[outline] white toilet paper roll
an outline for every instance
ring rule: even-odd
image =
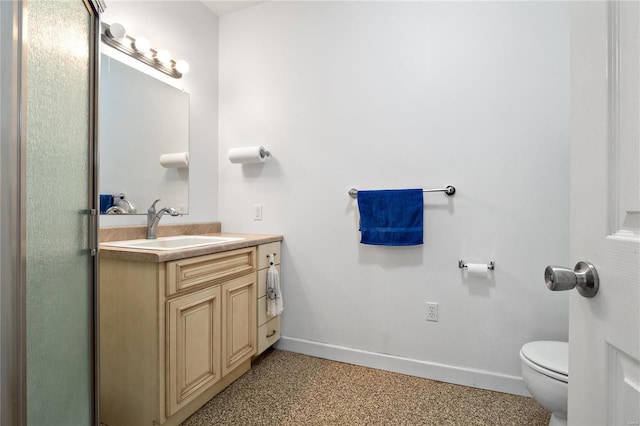
[[[160,163],[163,167],[168,168],[185,168],[189,166],[189,156],[188,152],[181,152],[177,153],[164,154],[160,156]]]
[[[249,147],[233,148],[229,150],[229,158],[230,162],[235,164],[242,163],[260,163],[265,161],[269,155],[267,150],[262,146],[253,146]]]
[[[489,276],[489,272],[488,265],[486,264],[481,264],[467,263],[467,274],[470,276],[476,276],[487,277]]]

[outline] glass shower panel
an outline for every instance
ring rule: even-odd
[[[91,258],[88,252],[89,165],[90,125],[90,96],[91,16],[82,0],[34,0],[27,3],[26,148],[26,248],[27,422],[31,425],[89,425],[92,420],[92,303]]]

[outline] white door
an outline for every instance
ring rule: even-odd
[[[580,261],[590,261],[597,269],[600,280],[599,292],[593,298],[585,298],[573,289],[570,299],[569,356],[569,396],[568,419],[570,425],[640,425],[640,419],[640,108],[640,3],[636,1],[618,2],[586,2],[571,2],[571,266]]]

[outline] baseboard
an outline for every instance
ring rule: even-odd
[[[530,396],[528,391],[521,377],[508,375],[487,371],[424,361],[371,352],[323,343],[282,336],[275,348],[331,360],[410,375],[439,381],[517,395]]]

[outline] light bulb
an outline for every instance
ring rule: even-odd
[[[175,65],[175,68],[179,73],[184,74],[188,73],[190,69],[190,66],[188,62],[184,60],[178,60]]]
[[[166,50],[165,49],[161,49],[157,51],[156,55],[156,59],[161,63],[166,65],[170,63],[171,59],[170,53]]]
[[[113,23],[109,28],[107,31],[108,35],[109,35],[113,38],[117,39],[121,39],[125,37],[126,35],[126,30],[124,26],[122,24],[118,23]]]
[[[144,54],[150,51],[150,45],[149,41],[145,38],[139,38],[134,41],[133,45],[136,51],[140,53]]]

